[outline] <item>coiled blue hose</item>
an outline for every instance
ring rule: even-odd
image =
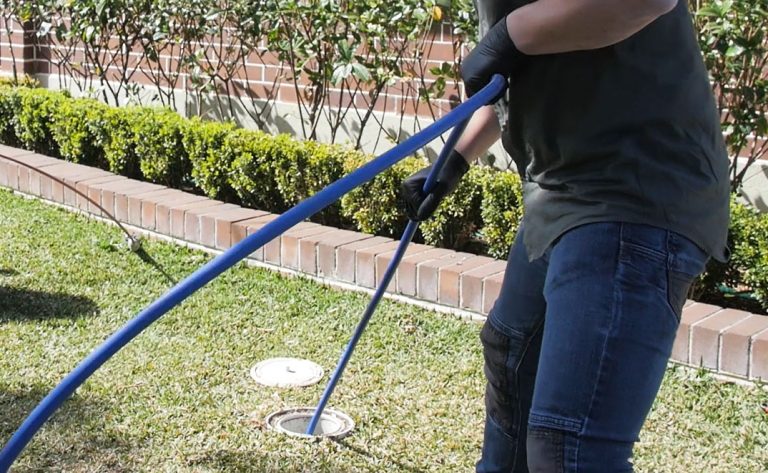
[[[490,84],[442,118],[387,152],[306,199],[208,263],[189,276],[167,292],[112,335],[101,345],[92,352],[47,395],[28,416],[0,452],[0,472],[5,473],[20,454],[35,434],[66,399],[105,362],[151,324],[200,288],[259,248],[300,222],[315,214],[355,188],[371,180],[377,175],[418,150],[448,130],[469,118],[474,112],[500,95],[506,85],[505,78],[495,75]]]

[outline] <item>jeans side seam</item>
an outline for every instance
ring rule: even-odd
[[[617,318],[617,312],[621,306],[620,300],[621,298],[620,283],[618,283],[618,274],[621,261],[621,245],[623,240],[624,226],[620,224],[619,241],[616,250],[616,254],[614,259],[613,292],[611,315],[610,323],[607,328],[607,332],[603,342],[599,360],[597,367],[597,376],[596,376],[592,394],[581,428],[581,433],[584,434],[589,423],[590,415],[594,405],[604,366],[607,348],[610,338],[610,334]],[[575,455],[578,457],[578,450]]]

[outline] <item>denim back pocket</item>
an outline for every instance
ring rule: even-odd
[[[694,243],[681,235],[670,232],[669,243],[670,260],[667,281],[667,291],[668,301],[672,310],[679,321],[692,283],[704,270],[709,259],[708,255]]]

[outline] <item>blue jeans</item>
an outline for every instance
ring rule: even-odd
[[[486,380],[486,421],[482,457],[477,466],[477,473],[516,472],[632,472],[631,458],[633,446],[659,389],[671,350],[688,290],[694,278],[702,272],[709,257],[700,248],[679,234],[655,227],[624,223],[599,223],[580,226],[563,234],[542,257],[529,263],[522,241],[522,229],[512,247],[500,295],[482,330]]]

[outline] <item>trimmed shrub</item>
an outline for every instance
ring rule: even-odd
[[[394,166],[378,175],[371,181],[350,192],[342,198],[342,215],[353,222],[357,229],[362,232],[395,238],[399,238],[408,222],[403,210],[404,206],[399,193],[400,182],[426,165],[424,159],[407,158]],[[367,162],[371,158],[360,154],[349,156],[345,164],[345,174],[353,171]]]
[[[132,178],[141,178],[140,160],[137,154],[137,140],[134,126],[143,112],[141,108],[133,107],[115,108],[109,107],[104,115],[104,150],[106,167],[112,172]]]
[[[286,206],[291,207],[321,190],[328,185],[344,176],[345,163],[348,158],[349,152],[338,146],[318,143],[309,141],[302,142],[296,141],[287,135],[280,135],[274,138],[274,145],[276,152],[272,158],[271,163],[277,188]],[[341,206],[340,202],[336,202],[312,217],[312,221],[328,225],[342,226]]]
[[[521,184],[519,175],[514,172],[508,172],[502,171],[498,172],[490,171],[482,181],[483,188],[482,207],[482,219],[483,223],[482,238],[487,245],[487,253],[496,258],[505,259],[514,240],[523,215],[523,204]]]
[[[108,130],[105,125],[105,115],[109,109],[107,105],[92,99],[81,99],[79,100],[63,100],[58,102],[58,107],[52,111],[51,122],[49,126],[52,137],[58,147],[60,155],[65,160],[103,168],[108,164],[104,155],[105,134]]]
[[[226,136],[221,153],[223,159],[232,163],[229,184],[243,203],[249,207],[268,210],[275,212],[283,212],[289,208],[278,188],[272,163],[279,158],[280,150],[272,136],[258,131],[236,130]]]
[[[139,159],[139,163],[142,175],[149,181],[166,185],[172,187],[180,188],[186,183],[191,167],[183,143],[184,119],[174,112],[166,109],[146,108],[140,110],[132,117],[136,120],[133,124],[135,147],[135,152]]]
[[[17,125],[17,115],[20,108],[21,99],[17,90],[14,88],[6,86],[0,86],[0,143],[5,145],[17,147],[22,145],[16,133]]]
[[[420,229],[425,242],[430,245],[460,250],[466,248],[475,237],[482,224],[481,217],[481,205],[483,182],[489,175],[490,169],[472,165],[469,172],[462,179],[454,191],[444,199],[432,217],[421,224]]]
[[[238,202],[238,195],[229,183],[229,179],[232,155],[223,155],[221,151],[225,138],[237,128],[231,123],[208,122],[197,118],[193,118],[184,124],[182,136],[183,145],[191,166],[191,176],[194,183],[209,197],[232,202]]]
[[[270,135],[260,132],[238,129],[228,134],[224,140],[221,152],[221,158],[226,162],[231,162],[231,169],[229,183],[243,204],[253,208],[269,210],[273,212],[282,212],[288,208],[278,188],[274,175],[272,164],[277,158],[280,152],[275,140]]]
[[[694,287],[691,296],[697,300],[753,311],[765,312],[768,308],[768,215],[760,213],[752,207],[739,202],[733,197],[731,204],[731,221],[729,229],[729,246],[731,250],[731,257],[727,263],[721,263],[714,260],[710,261],[705,272]]]
[[[14,126],[20,142],[27,149],[54,157],[60,157],[59,148],[53,137],[51,127],[55,113],[64,103],[70,99],[65,93],[50,91],[43,89],[16,88],[20,96],[19,108]]]

